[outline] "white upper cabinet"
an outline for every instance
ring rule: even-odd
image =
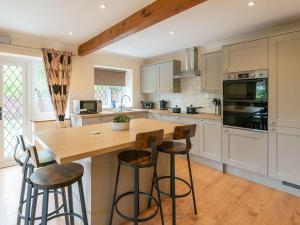
[[[153,93],[157,91],[158,75],[158,69],[157,65],[147,65],[149,66],[145,66],[141,67],[141,92],[144,93]]]
[[[300,96],[300,90],[299,86],[300,82],[300,32],[295,32],[270,38],[269,45],[269,123],[269,176],[300,185],[300,165],[299,161],[300,157],[300,106],[299,102]]]
[[[269,43],[270,47],[269,56],[270,63],[269,74],[269,119],[271,123],[280,126],[300,128],[300,78],[300,32],[293,33],[287,34],[271,38]]]
[[[201,157],[207,158],[216,161],[221,162],[221,157],[222,153],[221,148],[221,123],[220,121],[200,120],[198,126],[199,130],[198,135],[199,133],[199,152]]]
[[[144,93],[175,93],[180,92],[180,79],[173,79],[173,75],[181,72],[181,65],[180,61],[172,60],[174,61],[170,61],[157,64],[150,65],[146,65],[141,67],[141,92]]]
[[[265,175],[267,175],[268,161],[268,137],[267,133],[244,130],[239,129],[223,128],[222,135],[222,159],[223,163],[239,168]]]
[[[232,72],[247,71],[251,70],[268,69],[268,40],[266,39],[257,40],[233,45],[223,47],[223,72],[225,73]]]
[[[206,54],[201,55],[201,90],[207,92],[217,92],[222,91],[222,53],[223,52],[219,51],[218,52],[214,52]]]

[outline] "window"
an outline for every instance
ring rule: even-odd
[[[94,86],[95,94],[95,99],[97,100],[101,100],[103,108],[115,108],[120,104],[119,102],[123,94],[124,95],[126,92],[126,87],[124,86],[114,86],[100,85],[96,85]]]
[[[131,76],[129,71],[113,69],[95,68],[94,71],[94,95],[96,100],[101,100],[103,108],[115,108],[120,106],[120,102],[121,98],[124,94],[131,96],[130,86]],[[123,102],[127,107],[132,106],[132,102]]]
[[[54,119],[55,115],[49,92],[44,66],[42,62],[42,60],[37,60],[33,62],[33,109],[32,111],[34,120],[35,119]]]
[[[32,65],[33,65],[33,98],[33,104],[32,115],[33,119],[44,120],[55,119],[55,113],[52,102],[51,103],[51,98],[48,87],[45,70],[44,65],[42,61],[42,59],[38,60],[35,60]],[[69,103],[67,106],[66,114],[66,118],[70,117],[69,116]]]

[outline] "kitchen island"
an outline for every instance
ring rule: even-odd
[[[112,123],[97,124],[80,127],[67,128],[58,130],[49,130],[36,133],[36,140],[44,147],[51,150],[55,158],[59,164],[63,164],[74,161],[77,161],[83,165],[85,169],[83,180],[87,210],[90,225],[108,224],[108,220],[111,207],[117,164],[117,154],[124,149],[129,149],[135,146],[136,133],[151,131],[160,129],[164,129],[164,139],[171,139],[174,127],[179,124],[167,122],[145,119],[136,119],[131,121],[131,126],[129,131],[112,131],[111,127]],[[133,188],[133,172],[130,168],[122,167],[119,186],[119,193]],[[140,188],[144,191],[149,191],[152,177],[152,169],[142,169],[140,176]],[[160,153],[158,163],[158,175],[164,175],[169,174],[168,157]],[[127,213],[131,214],[133,210],[133,204],[129,198],[120,203],[120,209]],[[113,224],[119,224],[124,221],[120,217],[116,216]],[[141,198],[141,210],[146,209],[146,201]],[[77,191],[74,185],[74,195],[77,199]]]

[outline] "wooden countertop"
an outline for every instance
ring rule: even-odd
[[[192,118],[201,119],[216,120],[221,121],[222,119],[221,115],[218,115],[210,113],[204,113],[194,114],[178,113],[174,113],[168,110],[164,110],[152,109],[147,111],[150,113],[154,113],[166,115],[177,116],[188,117]]]
[[[85,118],[91,118],[98,117],[111,116],[124,115],[140,113],[154,113],[166,115],[178,116],[194,118],[199,119],[203,119],[216,120],[221,121],[222,119],[223,118],[219,115],[217,115],[210,113],[188,114],[184,113],[172,113],[172,112],[168,110],[150,109],[135,109],[131,111],[120,112],[104,111],[100,113],[94,114],[86,114],[82,115],[71,113],[71,116]]]
[[[142,132],[164,129],[164,138],[171,138],[173,133],[174,127],[179,124],[169,122],[146,119],[137,119],[131,121],[130,127],[130,131],[112,131],[112,123],[97,124],[78,127],[41,131],[36,133],[36,140],[44,147],[51,150],[53,152],[54,156],[58,163],[62,164],[81,159],[96,156],[121,149],[133,147],[135,143],[136,134]],[[100,132],[100,134],[89,134],[94,131]]]
[[[117,112],[111,111],[103,111],[99,113],[91,114],[80,114],[70,113],[70,116],[85,118],[91,118],[100,117],[111,116],[126,115],[131,114],[144,113],[148,113],[148,110],[146,109],[134,109],[131,111],[125,111],[121,112],[115,111]]]

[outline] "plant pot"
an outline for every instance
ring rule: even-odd
[[[129,130],[130,126],[130,122],[113,122],[112,125],[112,130],[115,131],[125,131]]]

